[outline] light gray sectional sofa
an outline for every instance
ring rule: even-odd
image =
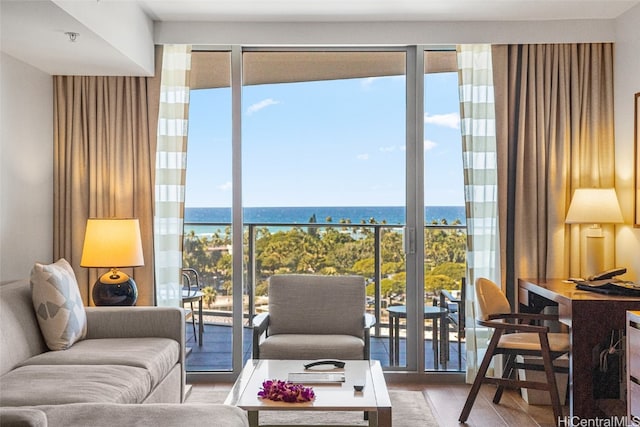
[[[203,420],[202,418],[189,418],[190,413],[221,421],[218,425],[247,426],[245,413],[237,408],[220,405],[181,405],[185,392],[185,337],[184,314],[181,308],[157,307],[86,307],[86,336],[64,350],[50,351],[41,332],[34,308],[29,279],[0,284],[0,425],[182,425],[186,419]],[[31,421],[21,424],[17,421],[26,418]],[[138,419],[147,419],[143,424],[138,424]],[[43,413],[46,423],[41,422]]]
[[[134,403],[181,403],[185,385],[184,360],[184,326],[183,313],[179,308],[157,307],[86,307],[87,325],[86,338],[79,341],[66,350],[49,351],[41,333],[35,314],[28,279],[0,285],[0,406],[48,405],[85,402]]]

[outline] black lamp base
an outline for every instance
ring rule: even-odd
[[[138,292],[134,279],[119,271],[112,271],[101,276],[94,285],[92,292],[93,301],[96,306],[133,306],[137,302]]]

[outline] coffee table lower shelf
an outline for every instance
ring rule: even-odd
[[[342,383],[322,384],[309,384],[314,390],[316,397],[312,402],[300,403],[276,402],[259,398],[258,393],[262,386],[263,381],[271,379],[287,379],[289,372],[304,372],[303,365],[309,361],[302,360],[248,360],[224,403],[237,406],[247,411],[251,427],[259,427],[259,412],[264,411],[359,411],[367,413],[370,427],[392,427],[392,408],[382,369],[378,360],[360,360],[346,361],[345,368],[330,372],[344,372],[346,380]],[[364,384],[363,391],[354,391],[354,384]]]

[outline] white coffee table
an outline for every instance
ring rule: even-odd
[[[313,389],[316,397],[312,402],[295,403],[276,402],[259,398],[258,393],[262,386],[263,381],[271,379],[286,380],[290,372],[304,372],[303,365],[309,361],[297,360],[249,360],[246,364],[224,403],[237,406],[247,411],[251,427],[257,427],[259,423],[258,415],[260,411],[361,411],[368,412],[369,426],[391,427],[392,423],[391,416],[392,408],[382,369],[378,360],[346,361],[345,369],[332,369],[327,372],[345,372],[345,383],[309,384]],[[364,384],[363,391],[354,391],[354,384]]]

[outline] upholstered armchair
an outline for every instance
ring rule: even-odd
[[[258,315],[253,320],[253,359],[338,359],[345,360],[370,359],[370,327],[375,324],[375,316],[365,313],[366,299],[364,278],[360,276],[328,276],[291,274],[293,275],[274,275],[269,280],[269,311]]]

